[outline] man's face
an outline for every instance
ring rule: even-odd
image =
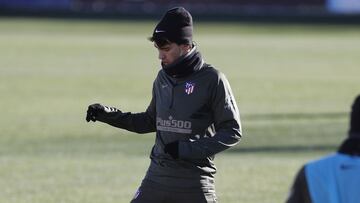
[[[157,49],[159,54],[158,56],[161,61],[162,64],[166,66],[171,64],[172,63],[181,56],[189,52],[189,45],[182,45],[184,44],[179,45],[175,43],[169,43],[164,45],[160,47],[158,47],[156,43],[154,45]]]

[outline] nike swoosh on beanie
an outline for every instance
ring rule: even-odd
[[[192,17],[190,13],[186,9],[182,7],[176,7],[167,11],[156,26],[150,39],[151,41],[166,40],[179,44],[192,44],[193,22]]]

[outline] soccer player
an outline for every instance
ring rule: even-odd
[[[353,104],[350,119],[350,128],[348,138],[342,143],[337,152],[308,163],[303,166],[298,173],[291,189],[290,194],[286,202],[289,203],[360,203],[360,94],[355,100]]]
[[[237,144],[241,137],[241,127],[238,109],[229,84],[225,76],[209,64],[205,63],[200,53],[192,40],[193,28],[192,16],[187,10],[181,7],[177,7],[167,11],[155,28],[150,38],[158,52],[162,68],[159,72],[153,84],[152,99],[145,112],[139,113],[123,112],[113,107],[108,107],[101,104],[93,104],[88,107],[86,121],[100,121],[116,127],[139,133],[156,132],[156,139],[150,155],[151,163],[143,180],[131,203],[212,203],[216,202],[214,175],[217,171],[214,162],[214,155]]]

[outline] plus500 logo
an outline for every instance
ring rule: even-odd
[[[157,126],[169,127],[174,128],[187,129],[191,129],[192,123],[190,121],[176,120],[174,119],[170,116],[168,120],[164,120],[158,117],[157,118]]]

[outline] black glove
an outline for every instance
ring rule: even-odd
[[[165,145],[164,150],[164,152],[169,154],[169,155],[175,159],[178,159],[179,157],[179,143],[180,142],[176,141]]]
[[[88,108],[86,117],[86,121],[89,122],[90,120],[94,122],[97,120],[96,118],[99,114],[104,112],[105,110],[104,106],[100,104],[96,103],[96,104],[89,105]]]
[[[98,120],[104,122],[104,118],[105,119],[110,116],[114,113],[121,113],[121,111],[113,107],[108,107],[97,103],[95,104],[89,105],[88,108],[86,117],[86,121],[89,122],[90,120],[95,122],[96,121]]]

